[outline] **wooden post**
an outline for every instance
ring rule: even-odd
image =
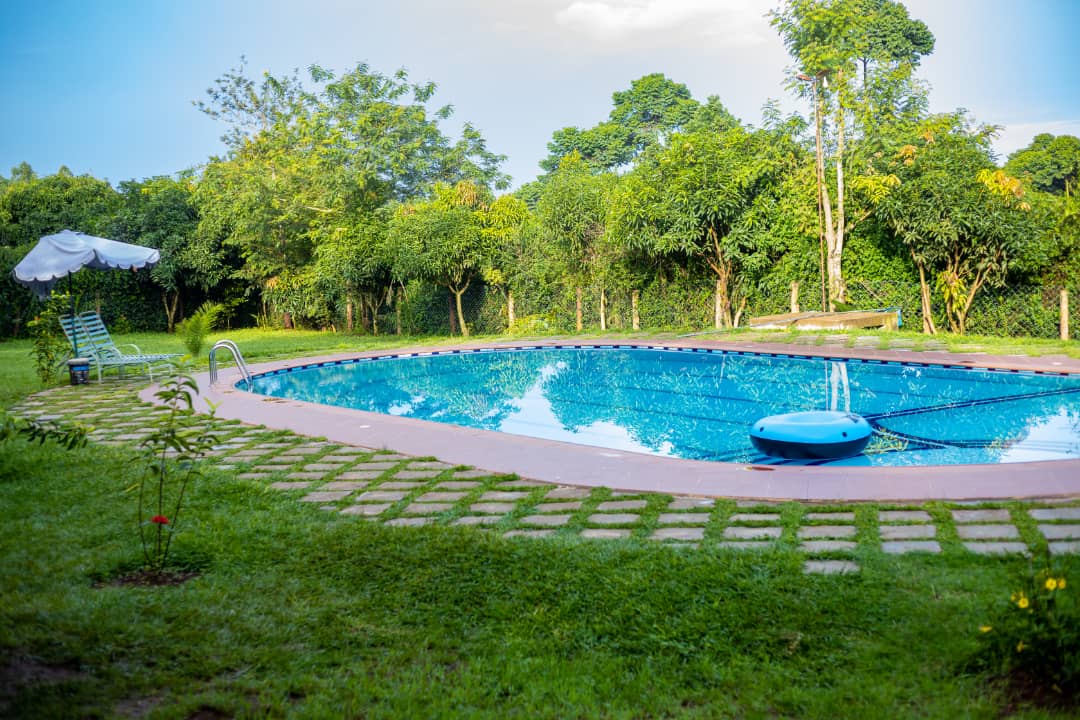
[[[1068,289],[1062,288],[1060,292],[1060,338],[1063,340],[1070,340]]]
[[[515,309],[514,298],[512,290],[509,290],[507,294],[507,304],[508,326],[508,330],[513,328],[516,319],[515,314]]]
[[[583,291],[581,287],[576,287],[576,323],[575,325],[577,333],[583,331],[583,312],[582,308],[583,302]]]
[[[639,302],[639,290],[635,289],[631,292],[632,312],[632,329],[636,331],[640,329],[640,321],[638,304]]]
[[[600,325],[601,331],[606,331],[607,327],[606,318],[606,296],[605,289],[601,287],[600,294]]]
[[[790,313],[796,313],[800,312],[799,301],[799,281],[792,281],[791,285],[790,304]]]

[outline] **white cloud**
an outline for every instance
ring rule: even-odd
[[[1004,124],[993,144],[995,150],[999,155],[1002,162],[1007,159],[1010,154],[1030,144],[1033,138],[1038,134],[1047,133],[1054,135],[1072,135],[1080,137],[1080,120],[1049,120],[1043,121]]]
[[[608,46],[631,47],[643,45],[677,47],[705,41],[707,45],[696,49],[708,51],[762,44],[772,33],[765,15],[775,4],[775,0],[577,0],[555,14],[556,23]]]

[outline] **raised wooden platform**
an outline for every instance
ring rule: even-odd
[[[749,320],[749,326],[759,328],[838,329],[882,328],[888,330],[897,330],[900,324],[900,310],[886,310],[831,312],[813,311],[772,315],[756,317]]]

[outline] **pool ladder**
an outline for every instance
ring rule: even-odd
[[[252,384],[252,378],[245,361],[236,344],[230,340],[224,339],[215,343],[209,353],[209,366],[210,384],[215,385],[218,381],[218,375],[216,357],[216,351],[220,349],[226,349],[232,354],[234,361],[249,389]]]

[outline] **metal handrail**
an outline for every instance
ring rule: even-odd
[[[247,383],[249,390],[252,383],[252,378],[243,357],[235,343],[230,340],[225,339],[217,341],[209,352],[209,364],[210,384],[213,385],[217,384],[218,380],[217,366],[215,354],[218,349],[226,349],[230,351],[243,379]]]

